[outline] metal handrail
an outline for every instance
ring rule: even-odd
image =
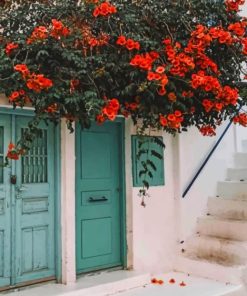
[[[232,124],[232,121],[230,121],[230,122],[225,129],[222,134],[219,138],[214,146],[211,150],[206,158],[200,167],[190,183],[189,184],[185,190],[182,196],[183,199],[187,194],[200,174],[203,169],[211,157],[218,146],[221,142],[228,130]]]

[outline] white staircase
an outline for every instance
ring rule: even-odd
[[[228,168],[226,180],[217,183],[217,197],[210,197],[208,200],[207,215],[198,219],[197,224],[197,230],[196,234],[181,245],[181,254],[177,261],[176,270],[199,276],[233,284],[240,284],[247,285],[247,141],[243,141],[242,150],[234,155],[234,164],[233,168]]]

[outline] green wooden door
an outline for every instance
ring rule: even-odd
[[[112,267],[122,265],[121,258],[121,237],[120,182],[121,146],[120,127],[118,124],[109,122],[101,126],[94,125],[90,130],[82,130],[78,127],[76,133],[76,253],[77,273]]]
[[[3,181],[3,185],[6,193],[5,212],[4,218],[6,227],[5,228],[3,252],[7,253],[3,257],[6,262],[0,262],[0,286],[14,286],[20,284],[26,284],[37,281],[54,278],[55,274],[54,225],[54,136],[52,127],[48,127],[44,124],[42,127],[42,136],[35,141],[31,150],[17,162],[11,161],[11,168],[4,168],[4,177],[6,172],[6,176]],[[3,133],[6,140],[3,146],[6,147],[11,139],[14,142],[20,138],[28,123],[28,118],[17,116],[11,116],[9,121],[9,128]],[[10,175],[16,175],[17,185],[10,184]],[[2,223],[0,223],[0,256],[1,254],[1,229]],[[3,270],[2,274],[8,276],[1,277],[1,269]],[[4,283],[3,278],[8,279]],[[0,132],[2,127],[0,121]],[[1,195],[1,186],[0,188],[0,197]]]

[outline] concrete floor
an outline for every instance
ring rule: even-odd
[[[246,296],[247,292],[244,292],[242,286],[235,286],[206,279],[189,276],[181,273],[169,273],[159,276],[155,277],[155,278],[164,280],[164,284],[162,285],[153,284],[140,288],[133,289],[122,293],[114,294],[116,296],[223,296],[227,295],[232,296]],[[183,281],[186,283],[186,287],[182,287],[178,284]],[[169,280],[173,278],[177,282],[174,284],[170,284]]]
[[[101,272],[78,278],[76,283],[67,286],[53,283],[41,285],[36,287],[31,287],[14,292],[7,293],[6,296],[111,296],[191,296],[246,296],[247,292],[242,291],[242,286],[236,286],[192,276],[181,273],[173,272],[160,275],[152,276],[149,274],[141,274],[131,271],[121,271],[113,271]],[[163,280],[165,284],[159,285],[150,283],[153,277]],[[187,285],[182,288],[179,284],[183,281]],[[169,283],[170,279],[174,279],[176,283],[172,284]]]

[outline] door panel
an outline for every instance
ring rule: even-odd
[[[81,130],[79,127],[76,132],[76,177],[76,203],[77,207],[76,220],[76,233],[77,239],[76,243],[77,259],[77,273],[109,267],[121,265],[121,246],[120,215],[120,195],[119,191],[120,181],[120,161],[121,157],[120,152],[120,128],[119,124],[109,122],[101,126],[93,125],[90,130]]]
[[[11,260],[10,252],[11,248],[10,244],[11,238],[11,229],[10,225],[11,215],[10,208],[11,210],[11,201],[9,180],[10,176],[10,169],[3,167],[4,158],[7,153],[7,148],[10,141],[11,130],[10,129],[10,116],[6,115],[1,115],[0,120],[0,287],[10,285],[10,271],[10,258]]]
[[[15,195],[16,200],[15,213],[15,226],[16,232],[15,236],[16,276],[15,283],[18,283],[53,276],[55,272],[54,237],[54,158],[54,136],[52,132],[52,128],[44,124],[39,128],[42,128],[42,136],[35,140],[30,151],[26,155],[22,157],[21,161],[16,162],[17,181]],[[28,123],[28,118],[16,117],[16,133],[18,139],[24,131]]]
[[[21,134],[28,124],[29,118],[18,116],[1,114],[0,119],[0,230],[0,287],[14,286],[17,284],[55,276],[54,225],[54,140],[53,128],[45,125],[41,126],[43,133],[42,137],[36,140],[30,152],[19,161],[10,161],[10,167],[5,167],[1,166],[7,153],[8,145],[11,141],[15,143],[20,138]],[[10,183],[10,175],[16,175],[17,183],[16,185]]]

